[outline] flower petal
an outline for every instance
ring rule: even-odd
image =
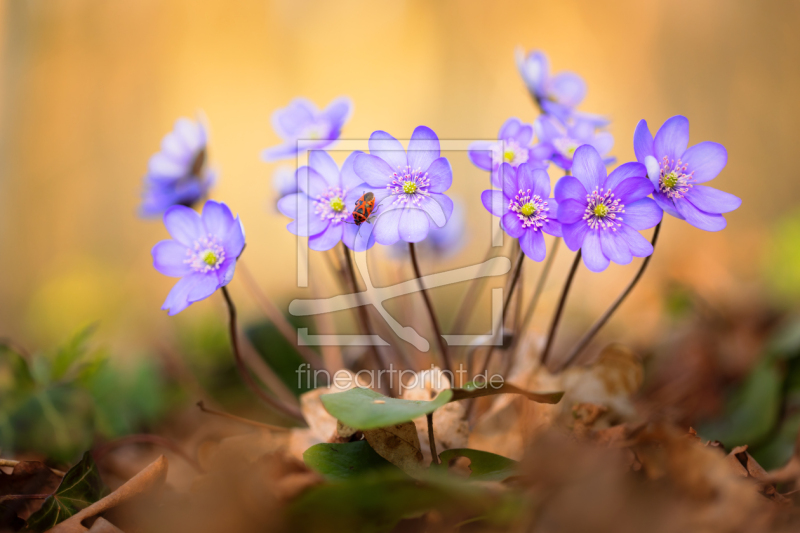
[[[656,158],[660,163],[665,156],[671,161],[679,159],[686,150],[689,140],[689,122],[687,118],[681,115],[677,115],[667,120],[661,127],[657,133],[654,140],[654,150]]]
[[[284,139],[294,139],[306,125],[313,121],[314,115],[318,112],[316,107],[312,102],[305,98],[299,97],[291,101],[287,107],[275,111],[272,116],[272,125],[276,132]]]
[[[166,228],[173,239],[188,247],[193,247],[195,242],[199,239],[207,236],[207,231],[199,214],[192,209],[181,205],[177,205],[169,208],[164,215],[164,223]]]
[[[499,168],[499,175],[502,185],[502,189],[505,196],[513,199],[519,190],[516,171],[512,166],[507,163],[502,163]]]
[[[508,235],[514,238],[520,238],[525,231],[517,213],[513,212],[509,212],[502,216],[502,224],[505,231]]]
[[[356,157],[354,167],[356,175],[372,187],[385,187],[391,182],[394,171],[385,160],[373,155],[367,154],[362,154]]]
[[[321,218],[313,212],[313,201],[309,201],[307,205],[307,210],[305,214],[302,213],[302,204],[297,218],[286,227],[293,234],[303,237],[309,237],[317,234],[325,230],[329,223],[329,220]]]
[[[237,216],[227,234],[223,238],[223,244],[227,257],[238,258],[245,246],[245,234],[243,226],[239,217]]]
[[[164,275],[172,277],[182,277],[191,273],[193,269],[185,262],[189,249],[185,245],[173,240],[165,240],[156,244],[152,249],[153,265],[157,271]]]
[[[690,202],[685,199],[674,202],[679,212],[689,224],[702,230],[709,231],[719,231],[725,228],[727,224],[726,220],[722,215],[704,212],[696,207]]]
[[[353,109],[353,104],[350,98],[342,96],[335,99],[326,107],[322,114],[328,119],[335,130],[339,130],[350,117]]]
[[[492,170],[493,164],[491,146],[492,142],[488,141],[477,141],[470,144],[468,148],[468,156],[471,162],[477,167],[483,170]]]
[[[562,237],[563,235],[561,222],[557,218],[558,211],[560,204],[553,198],[546,199],[549,212],[548,217],[542,228],[544,232],[557,237]]]
[[[617,232],[625,241],[633,256],[638,257],[647,257],[653,253],[653,247],[651,243],[638,232],[627,225],[623,223],[620,227],[617,228]]]
[[[694,183],[703,183],[714,179],[722,170],[726,166],[728,157],[727,151],[723,145],[714,142],[706,141],[693,146],[685,151],[681,157],[682,161],[687,167],[688,171],[693,173]]]
[[[442,193],[450,188],[453,177],[452,168],[448,159],[444,157],[440,157],[432,162],[427,169],[428,178],[430,179],[429,192]]]
[[[653,137],[648,127],[646,120],[642,119],[638,123],[634,133],[634,151],[638,162],[643,163],[647,156],[651,156],[655,157],[655,153],[653,147]]]
[[[585,201],[588,192],[581,182],[573,176],[565,176],[557,181],[554,192],[555,198],[560,202],[570,199],[581,201]]]
[[[307,166],[303,166],[298,169],[296,173],[298,188],[312,198],[325,194],[329,188],[328,182],[315,170]]]
[[[368,142],[370,154],[378,157],[384,160],[394,172],[400,169],[404,169],[408,164],[406,153],[399,141],[385,131],[378,130],[372,133]]]
[[[355,161],[358,156],[364,153],[359,151],[354,151],[347,157],[342,166],[340,174],[341,178],[341,185],[348,191],[352,190],[363,183],[365,181],[357,175],[355,171]]]
[[[711,187],[700,185],[695,185],[686,193],[685,198],[691,202],[696,207],[704,212],[716,214],[730,212],[740,207],[742,202],[741,199],[729,193],[715,189]]]
[[[634,229],[641,230],[652,228],[662,220],[663,214],[662,210],[655,201],[649,198],[644,198],[625,206],[625,210],[622,216],[622,221]]]
[[[308,245],[310,249],[317,251],[326,251],[331,249],[342,240],[344,223],[339,223],[337,224],[330,224],[326,230],[309,238]]]
[[[427,212],[437,228],[445,225],[453,213],[454,205],[453,201],[446,195],[439,193],[434,193],[427,197],[423,197],[420,202],[420,207]]]
[[[683,220],[684,218],[677,210],[673,201],[666,195],[656,190],[653,195],[653,199],[664,212],[678,219]]]
[[[227,235],[234,223],[234,218],[229,208],[226,204],[210,200],[204,204],[201,218],[209,234],[222,238]]]
[[[618,166],[615,170],[610,173],[603,186],[606,189],[614,190],[622,181],[632,177],[647,177],[647,169],[643,164],[635,162],[630,162]]]
[[[424,240],[428,233],[430,224],[428,216],[424,210],[412,207],[407,207],[401,210],[401,215],[399,223],[399,233],[400,239],[410,243],[415,243]]]
[[[583,218],[587,207],[586,203],[576,200],[568,198],[558,203],[557,219],[561,224],[572,224],[577,222]]]
[[[508,211],[508,202],[501,191],[495,190],[486,190],[481,193],[481,200],[484,206],[489,212],[495,216],[501,217]]]
[[[522,126],[522,122],[518,119],[512,117],[505,121],[501,127],[498,134],[498,139],[503,140],[507,140],[515,138],[519,131]]]
[[[603,253],[600,241],[599,230],[596,229],[588,231],[585,237],[581,248],[583,261],[587,268],[593,272],[601,272],[609,266],[610,262],[608,258]]]
[[[365,251],[373,246],[375,242],[374,233],[374,225],[370,223],[363,223],[359,225],[351,224],[345,224],[343,232],[342,241],[349,248],[355,251]]]
[[[269,163],[283,159],[287,159],[296,157],[299,151],[298,146],[296,141],[290,141],[283,144],[264,149],[261,153],[262,160]]]
[[[288,194],[277,201],[277,207],[279,212],[285,216],[296,219],[298,215],[298,206],[299,202],[309,203],[309,197],[304,193]]]
[[[544,237],[541,231],[536,231],[532,229],[525,230],[522,236],[519,240],[520,247],[527,257],[538,262],[542,261],[546,255],[546,247]]]
[[[607,176],[605,166],[602,159],[596,149],[589,145],[583,145],[577,148],[573,157],[572,170],[573,174],[583,185],[586,191],[590,192],[599,187],[604,183]]]
[[[571,251],[576,251],[582,247],[585,238],[589,230],[588,225],[583,220],[570,224],[566,224],[562,223],[562,231],[565,244],[566,244]]]
[[[220,287],[228,285],[234,276],[236,264],[236,259],[230,258],[226,259],[217,271],[218,285]]]
[[[380,213],[375,220],[373,234],[375,239],[378,243],[386,246],[394,244],[400,239],[399,230],[400,220],[402,209],[395,207],[384,210]]]
[[[549,80],[548,87],[549,94],[560,104],[570,107],[575,107],[584,99],[587,90],[585,82],[578,74],[568,72],[562,72],[554,76]]]
[[[419,169],[425,171],[436,160],[440,158],[440,144],[438,138],[434,131],[425,126],[418,126],[413,132],[408,145],[408,153],[407,155],[408,165],[413,170]]]
[[[329,187],[341,187],[340,173],[337,164],[329,154],[323,150],[311,150],[308,155],[309,159],[308,166],[319,174],[325,181]]]
[[[612,190],[614,195],[624,206],[646,197],[654,192],[654,187],[651,181],[645,177],[631,177],[623,181]]]
[[[219,287],[219,278],[215,272],[210,272],[203,274],[191,288],[188,293],[188,302],[193,303],[205,299],[212,295]]]
[[[601,230],[599,233],[601,248],[605,256],[616,263],[623,265],[629,264],[632,260],[633,256],[627,245],[625,238],[616,231],[608,230]]]

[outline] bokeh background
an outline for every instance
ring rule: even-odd
[[[361,140],[378,128],[406,138],[419,123],[432,127],[444,139],[493,139],[502,123],[512,115],[531,122],[537,113],[515,68],[514,46],[546,50],[554,69],[581,73],[590,88],[581,110],[609,115],[616,141],[612,154],[622,162],[633,159],[632,136],[637,120],[646,118],[654,131],[668,117],[682,113],[691,119],[691,144],[705,140],[721,141],[729,150],[729,164],[714,185],[744,199],[742,208],[729,216],[729,228],[718,234],[706,233],[667,217],[650,272],[603,335],[643,346],[664,331],[665,296],[677,284],[724,308],[746,308],[756,301],[778,306],[789,305],[800,290],[800,228],[796,152],[800,139],[800,33],[800,1],[750,2],[737,0],[503,1],[448,1],[146,0],[111,2],[83,0],[6,0],[2,5],[0,132],[0,334],[34,350],[58,344],[86,324],[100,320],[97,336],[117,358],[131,357],[172,342],[179,329],[224,317],[221,302],[212,297],[172,319],[159,309],[173,281],[158,274],[151,266],[150,247],[167,235],[159,221],[141,220],[136,213],[147,160],[178,117],[205,112],[211,128],[210,159],[221,175],[212,197],[223,200],[242,216],[248,235],[246,261],[264,289],[285,308],[290,298],[309,294],[295,287],[295,238],[284,229],[287,220],[275,212],[271,178],[278,165],[261,162],[259,151],[280,141],[270,125],[271,113],[301,94],[323,106],[336,96],[349,95],[356,109],[342,136]],[[427,270],[473,263],[484,257],[491,221],[478,199],[489,177],[469,163],[466,153],[451,153],[455,176],[452,193],[467,202],[469,246],[459,255]],[[604,309],[637,268],[636,263],[598,275],[581,268],[567,315],[577,332]],[[534,328],[543,330],[572,255],[562,250]],[[325,263],[312,254],[312,285],[326,293]],[[463,286],[435,294],[441,313],[448,315]],[[236,280],[232,287],[247,317],[258,312]],[[526,291],[540,266],[528,262]]]

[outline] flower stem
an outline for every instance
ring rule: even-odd
[[[433,422],[433,413],[428,413],[426,416],[427,420],[428,432],[430,444],[430,450],[432,457],[432,464],[441,464],[439,460],[436,448],[434,433]]]
[[[550,326],[546,344],[541,357],[541,365],[545,366],[552,347],[553,341],[563,312],[568,294],[570,289],[582,255],[580,249],[576,255],[567,278],[555,313]]]
[[[414,243],[409,243],[409,247],[413,268],[419,284],[421,291],[434,331],[442,358],[444,369],[452,373],[452,366],[446,343],[441,333],[441,329],[428,294],[424,286],[418,262]]]
[[[542,293],[557,252],[561,239],[557,237],[554,241],[550,253],[541,273],[533,294],[525,313],[521,324],[520,333],[526,329],[532,319],[540,297]]]
[[[354,265],[350,254],[350,250],[342,243],[347,269],[354,294],[359,293],[355,272]],[[362,325],[364,331],[373,336],[373,331],[367,310],[364,305],[358,305],[357,309]],[[381,370],[384,366],[376,347],[370,344],[369,349],[375,368]]]
[[[592,339],[605,324],[630,293],[637,284],[647,267],[652,257],[652,253],[644,259],[637,273],[622,293],[617,298],[614,302],[572,349],[559,369],[563,369],[570,365],[585,348]],[[652,246],[655,247],[660,232],[661,222],[656,226],[651,241]]]
[[[501,319],[503,321],[508,310],[512,297],[520,276],[525,255],[520,248],[517,254],[517,258],[510,284],[503,306]],[[497,346],[493,346],[490,347],[482,369],[481,373],[485,373],[488,369],[493,355]]]
[[[297,408],[285,404],[272,397],[262,390],[252,377],[242,358],[240,350],[237,329],[237,316],[236,309],[228,291],[226,286],[222,286],[221,290],[228,308],[229,318],[229,331],[233,353],[237,369],[241,377],[245,383],[261,400],[274,409],[294,419],[305,422],[305,420],[301,412]]]

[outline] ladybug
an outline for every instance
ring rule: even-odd
[[[373,192],[366,192],[356,201],[354,210],[352,212],[354,223],[358,226],[367,221],[373,210],[375,205],[375,200]]]

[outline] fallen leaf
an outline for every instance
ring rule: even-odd
[[[517,474],[517,470],[519,466],[518,462],[499,455],[483,451],[463,448],[447,450],[439,454],[442,465],[447,466],[450,462],[459,457],[467,457],[470,461],[469,468],[471,472],[469,479],[476,481],[502,481]]]
[[[364,435],[367,441],[376,453],[391,463],[397,466],[410,475],[418,474],[423,468],[424,461],[415,424],[409,421],[400,424],[368,430],[364,430]]]
[[[0,470],[0,509],[0,527],[9,525],[17,518],[26,520],[43,505],[45,499],[19,499],[7,501],[2,501],[3,496],[37,494],[50,494],[56,491],[61,481],[61,477],[52,472],[52,470],[43,463],[36,461],[22,461],[13,466],[13,470],[9,475]]]
[[[448,389],[442,392],[432,401],[420,401],[390,398],[372,390],[364,388],[355,388],[345,392],[330,394],[324,394],[320,398],[326,410],[332,415],[345,424],[354,428],[364,430],[382,428],[392,426],[406,422],[427,414],[446,404],[452,397],[452,389]],[[374,400],[383,400],[384,404],[375,404]]]

